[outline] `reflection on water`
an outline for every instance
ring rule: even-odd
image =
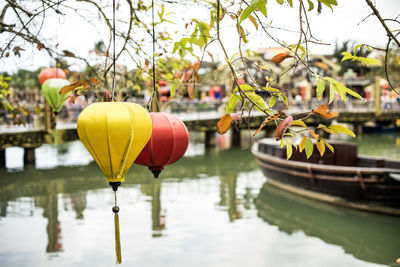
[[[247,265],[258,266],[373,266],[394,264],[400,244],[398,240],[400,223],[399,218],[354,211],[311,201],[282,192],[267,185],[252,156],[248,150],[233,149],[208,151],[199,141],[190,144],[189,153],[177,163],[166,168],[161,175],[162,179],[153,179],[147,168],[135,165],[129,172],[123,185],[118,191],[118,203],[121,209],[119,214],[123,265],[130,266],[241,266]],[[101,172],[80,143],[76,141],[56,147],[49,145],[38,148],[36,166],[19,166],[18,150],[10,150],[6,153],[16,156],[7,165],[8,171],[0,170],[0,266],[109,266],[115,264],[113,205],[113,194]],[[386,143],[394,140],[374,137]],[[390,146],[382,146],[385,151]]]

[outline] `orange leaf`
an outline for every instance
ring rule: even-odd
[[[222,135],[223,134],[225,134],[228,130],[232,121],[232,118],[230,114],[226,114],[218,121],[217,126],[218,133]]]
[[[90,84],[88,82],[84,82],[82,85],[84,90],[85,88],[85,90],[89,88],[90,88]]]
[[[200,61],[193,64],[190,65],[190,69],[197,70],[200,66],[201,62]]]
[[[65,94],[69,92],[74,90],[76,88],[82,85],[83,83],[82,81],[78,81],[72,84],[68,85],[67,85],[62,88],[61,89],[59,92],[61,94]]]
[[[239,25],[237,25],[237,29],[239,33],[241,38],[242,38],[245,43],[249,42],[248,41],[246,38],[246,35],[244,29]]]
[[[321,104],[317,109],[312,110],[313,113],[317,114],[322,117],[326,119],[331,119],[337,116],[338,114],[338,113],[333,111],[331,112],[329,107],[325,104]]]
[[[319,137],[320,138],[318,134],[317,134],[312,130],[310,130],[310,133],[316,141],[319,141]]]
[[[293,57],[294,56],[284,53],[280,53],[276,55],[270,60],[274,63],[278,65],[279,64],[285,60],[285,59]]]
[[[45,45],[43,43],[39,43],[37,46],[37,48],[39,51],[43,48],[45,48]]]
[[[91,78],[89,79],[90,83],[92,83],[96,85],[99,85],[101,82],[95,78]]]
[[[274,113],[268,116],[256,131],[253,135],[254,136],[258,134],[268,123],[272,121],[277,119],[278,118],[282,115],[282,112],[278,111],[277,113]]]
[[[70,98],[71,103],[74,104],[76,100],[77,96],[76,95],[72,95]]]
[[[289,116],[285,118],[278,126],[275,133],[276,140],[278,140],[282,139],[283,135],[286,130],[286,129],[290,127],[293,121],[293,117],[291,116]]]

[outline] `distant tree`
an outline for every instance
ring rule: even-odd
[[[336,42],[335,47],[333,55],[341,64],[340,63],[341,68],[339,72],[340,77],[341,76],[345,73],[350,69],[351,69],[356,73],[361,76],[365,75],[371,71],[370,67],[365,65],[358,61],[347,60],[342,62],[341,62],[344,56],[342,53],[344,52],[348,52],[353,53],[354,49],[357,44],[353,41],[347,40],[348,41],[343,41],[341,45],[337,44]],[[372,52],[365,48],[361,48],[356,55],[360,57],[368,57],[371,53]]]

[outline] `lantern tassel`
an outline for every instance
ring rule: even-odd
[[[117,195],[116,193],[118,189],[118,186],[122,183],[118,182],[110,182],[110,186],[111,185],[114,192],[114,198],[115,204],[111,211],[113,211],[115,215],[114,217],[115,233],[115,244],[116,258],[116,262],[117,264],[121,264],[122,260],[121,255],[120,233],[119,224],[119,215],[118,217],[119,208],[117,205]]]
[[[116,258],[116,262],[117,264],[121,264],[122,262],[121,251],[120,236],[119,221],[119,217],[117,213],[116,212],[114,216],[115,232],[115,242]]]

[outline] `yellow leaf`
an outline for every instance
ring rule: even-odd
[[[326,126],[322,124],[320,124],[317,126],[323,130],[328,133],[333,134],[334,132]]]
[[[301,152],[303,151],[305,147],[306,141],[308,137],[304,136],[301,141],[299,145],[299,151]]]
[[[341,125],[332,125],[328,127],[337,134],[337,133],[341,132],[349,135],[353,137],[355,137],[356,136],[354,132],[347,128]]]
[[[325,145],[322,141],[318,141],[316,145],[317,145],[317,148],[322,158],[323,154],[324,156],[325,149]]]
[[[35,107],[35,111],[36,115],[40,115],[41,111],[41,109],[39,105],[36,105]]]
[[[226,114],[218,121],[217,125],[217,129],[219,134],[225,134],[228,130],[232,121],[232,118],[230,114]]]
[[[246,38],[246,35],[244,29],[240,26],[238,26],[238,30],[240,34],[240,36],[243,40],[246,44],[248,42]]]
[[[326,147],[328,147],[329,150],[333,153],[334,153],[334,150],[333,146],[328,143],[324,138],[321,138],[321,139],[324,143]]]
[[[292,122],[292,125],[297,126],[301,126],[307,128],[307,126],[303,121],[299,120],[296,120]]]
[[[287,159],[289,159],[292,155],[292,147],[290,143],[288,142],[286,142],[286,149]]]

